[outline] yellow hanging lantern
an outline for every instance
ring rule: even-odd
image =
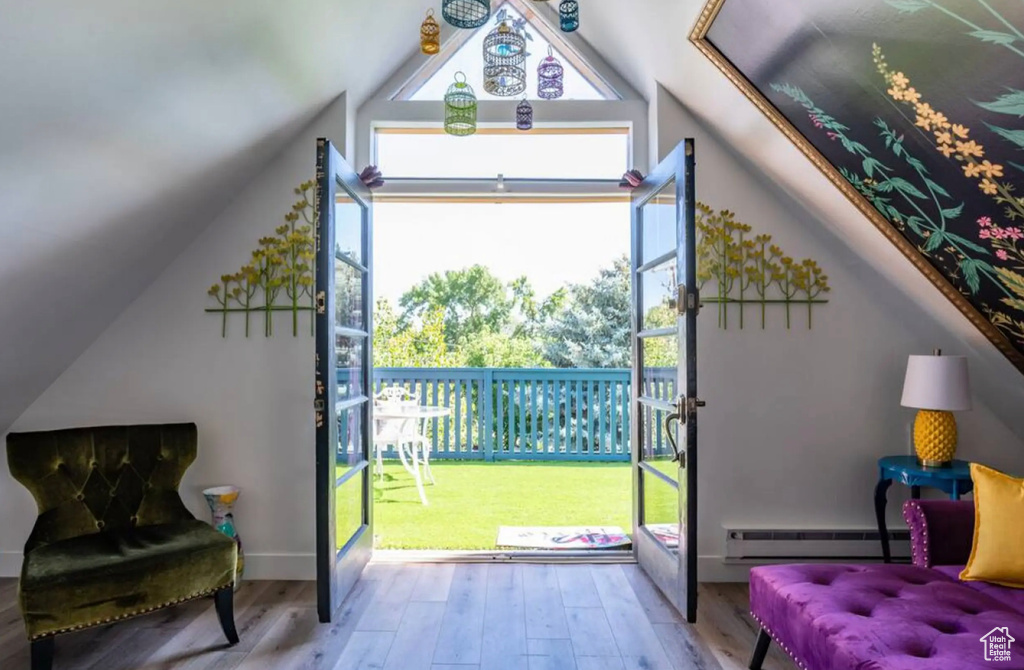
[[[440,26],[433,16],[434,12],[433,7],[427,10],[426,17],[421,25],[420,36],[421,50],[423,54],[430,55],[434,55],[438,53],[440,49]]]

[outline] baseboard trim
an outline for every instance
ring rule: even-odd
[[[23,552],[19,551],[0,551],[0,578],[18,578],[20,574],[23,558]]]
[[[315,554],[291,553],[273,553],[255,554],[245,553],[245,572],[244,579],[249,580],[270,580],[303,581],[316,580],[316,559]]]

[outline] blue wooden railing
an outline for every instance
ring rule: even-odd
[[[451,416],[427,421],[426,432],[432,441],[432,458],[495,460],[618,461],[629,459],[629,416],[630,372],[622,369],[544,369],[448,368],[376,368],[374,393],[386,386],[402,386],[415,393],[424,405],[450,407]]]
[[[432,442],[432,459],[583,461],[628,461],[630,457],[630,371],[626,369],[488,368],[375,368],[372,393],[378,393],[386,386],[402,386],[416,395],[422,405],[449,407],[451,415],[425,421],[423,429]],[[644,447],[648,457],[671,453],[663,427],[665,410],[644,406],[640,414]],[[645,368],[642,395],[667,402],[676,396],[675,368]],[[362,429],[357,413],[345,412],[339,418],[339,457],[351,462],[357,452]],[[355,394],[350,380],[358,377],[358,370],[339,369],[339,388]],[[395,457],[394,449],[387,449],[384,457]]]

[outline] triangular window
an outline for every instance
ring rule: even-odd
[[[512,2],[507,2],[492,14],[492,20],[474,32],[459,31],[451,39],[463,42],[446,60],[430,61],[399,93],[395,98],[416,101],[428,101],[441,100],[458,72],[463,72],[480,100],[510,100],[491,95],[483,89],[483,43],[486,35],[496,27],[495,17],[503,9],[509,22],[523,18],[524,12],[519,11]],[[561,100],[619,100],[618,94],[561,39],[559,32],[540,20],[531,21],[527,19],[526,30],[532,38],[527,44],[529,54],[526,61],[527,83],[526,95],[530,98],[537,98],[537,67],[549,55],[549,46],[564,68],[564,92]]]

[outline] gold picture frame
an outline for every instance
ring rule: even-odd
[[[731,62],[708,41],[707,36],[715,19],[727,0],[707,0],[689,36],[689,40],[812,162],[868,219],[998,350],[1020,371],[1024,374],[1024,355],[973,305],[936,269],[930,264],[917,248],[899,233],[840,173]]]

